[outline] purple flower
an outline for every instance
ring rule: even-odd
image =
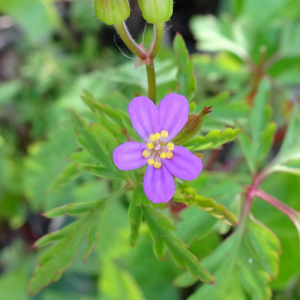
[[[113,153],[113,160],[115,165],[121,170],[130,170],[142,167],[148,163],[143,182],[144,191],[149,200],[155,203],[168,202],[174,194],[175,190],[173,175],[181,179],[190,180],[197,178],[202,169],[202,161],[188,150],[181,146],[174,145],[171,141],[177,135],[187,122],[189,111],[189,105],[187,99],[183,96],[173,93],[166,96],[161,102],[158,107],[150,100],[146,97],[142,96],[134,98],[129,105],[128,111],[133,127],[145,143],[135,142],[127,142],[117,147]]]

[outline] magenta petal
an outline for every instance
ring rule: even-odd
[[[170,160],[168,159],[164,159],[163,163],[173,175],[181,179],[186,180],[192,180],[198,177],[202,169],[202,162],[200,158],[193,154],[188,150],[186,148],[179,146],[175,146],[174,150],[171,152],[173,152],[173,156]]]
[[[142,151],[146,149],[146,145],[142,143],[134,142],[127,142],[122,144],[115,149],[113,153],[113,161],[117,168],[121,170],[130,170],[142,167],[143,166],[147,163],[147,159],[145,159],[142,155]]]
[[[171,93],[166,96],[160,103],[158,107],[159,116],[160,120],[160,125],[162,130],[167,130],[169,134],[167,141],[171,140],[173,138],[177,135],[187,122],[188,118],[189,110],[189,105],[187,99],[183,96],[175,93]]]
[[[143,184],[145,193],[149,200],[155,203],[167,202],[171,199],[174,194],[175,190],[175,185],[174,180],[172,175],[163,164],[160,169],[155,169],[152,165],[148,165],[144,178]]]
[[[160,128],[158,112],[157,108],[153,102],[144,96],[140,96],[135,98],[130,102],[128,110],[131,121],[134,128],[143,140],[148,142],[150,134],[154,134],[160,132]]]

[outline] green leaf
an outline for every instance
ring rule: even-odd
[[[98,201],[79,203],[73,203],[62,206],[54,209],[45,213],[43,213],[44,216],[50,218],[54,218],[65,215],[76,215],[84,213],[86,213],[91,210],[94,206],[96,206],[99,201],[97,200]]]
[[[142,220],[143,215],[141,206],[138,206],[134,200],[133,199],[130,203],[128,211],[128,215],[131,225],[131,226],[130,244],[133,246],[134,246],[139,236],[139,230]]]
[[[92,124],[92,127],[87,126],[84,122],[75,112],[69,111],[69,114],[71,118],[76,136],[79,143],[85,150],[88,153],[98,162],[102,164],[101,165],[109,167],[113,166],[112,161],[112,157],[111,153],[109,149],[113,149],[116,145],[116,141],[110,133],[106,129],[102,127],[98,124]]]
[[[190,141],[184,144],[185,147],[192,151],[196,151],[200,150],[217,148],[218,147],[235,139],[241,131],[242,130],[238,129],[227,128],[222,132],[218,130],[213,130],[203,137],[204,136],[198,136]]]
[[[190,206],[195,206],[206,212],[216,218],[221,220],[227,224],[232,226],[238,224],[238,223],[235,217],[232,213],[228,211],[224,205],[218,204],[211,198],[205,197],[197,194],[197,192],[192,187],[182,185],[181,190],[177,189],[173,198],[175,201],[182,202]]]
[[[23,85],[21,81],[19,80],[10,80],[10,81],[0,84],[0,104],[6,103],[19,94],[23,87]],[[0,6],[1,8],[1,4]]]
[[[174,48],[176,56],[176,61],[178,68],[177,76],[178,86],[176,92],[180,94],[185,96],[188,100],[192,99],[196,91],[196,82],[195,78],[193,74],[194,69],[193,64],[189,57],[189,54],[184,41],[181,35],[177,33],[174,42]]]
[[[236,125],[236,120],[240,121],[248,118],[249,107],[248,106],[243,99],[243,96],[239,95],[237,99],[229,96],[231,95],[227,92],[223,92],[213,97],[201,102],[201,106],[212,106],[212,113],[207,115],[206,118],[207,118],[206,123],[214,122],[212,127],[215,128],[215,123],[233,127]]]
[[[82,171],[76,166],[77,165],[73,163],[69,165],[68,165],[60,176],[53,182],[49,188],[49,191],[53,191],[54,190],[59,189],[65,186],[71,182],[82,174]]]
[[[40,257],[39,261],[39,265],[35,268],[34,273],[29,282],[28,289],[29,295],[33,295],[39,292],[40,290],[51,282],[59,280],[65,269],[67,269],[72,262],[77,253],[80,246],[86,237],[87,235],[89,237],[88,242],[88,246],[90,245],[94,246],[98,239],[101,229],[101,222],[102,220],[100,216],[104,207],[104,202],[98,200],[98,203],[83,217],[79,220],[71,224],[56,232],[48,234],[36,242],[35,246],[39,247],[47,245],[51,242],[56,241],[57,243]],[[86,252],[83,259],[86,260],[88,255]],[[89,234],[92,230],[94,234]]]
[[[84,94],[81,98],[90,109],[98,115],[99,119],[99,123],[103,125],[107,129],[121,142],[124,142],[125,136],[124,134],[128,134],[130,136],[134,139],[139,139],[137,133],[133,130],[131,122],[129,117],[124,111],[117,108],[114,108],[107,104],[96,101],[92,94],[84,90]],[[117,93],[113,93],[115,94],[111,97],[116,97],[120,101],[125,101],[124,96]]]
[[[283,141],[282,145],[278,154],[274,161],[270,167],[267,171],[267,173],[278,172],[286,172],[295,174],[300,175],[300,142],[300,119],[299,108],[295,105],[290,123]]]
[[[259,29],[261,27],[272,18],[282,11],[284,7],[290,0],[266,0],[262,1],[258,0],[244,0],[243,8],[240,17],[251,26],[252,26],[256,29]],[[260,12],[262,11],[266,12],[263,14]],[[252,21],[255,20],[255,22]]]
[[[192,300],[201,299],[220,300],[229,300],[236,299],[243,300],[250,299],[263,300],[270,299],[271,295],[271,289],[269,286],[269,281],[277,276],[278,269],[280,245],[275,235],[267,228],[253,218],[247,218],[238,228],[236,232],[228,239],[211,255],[202,262],[216,277],[216,286],[212,286],[204,285],[198,289],[196,293],[187,299]]]
[[[0,1],[0,9],[2,12],[11,16],[24,28],[30,40],[35,43],[39,42],[52,34],[58,27],[60,23],[60,18],[57,10],[54,4],[54,2],[45,0],[24,0],[20,2],[19,0],[12,0],[8,1]],[[30,19],[30,22],[27,21]]]
[[[276,124],[273,122],[271,122],[271,107],[267,104],[269,96],[268,97],[269,85],[267,79],[264,79],[261,83],[257,94],[254,100],[254,105],[251,111],[250,116],[250,131],[251,139],[244,131],[239,137],[239,141],[243,152],[247,161],[249,167],[252,174],[256,173],[259,166],[270,150],[272,145],[275,132],[276,128]]]
[[[238,21],[230,22],[230,26],[227,26],[226,21],[228,20],[221,20],[214,16],[198,16],[193,18],[191,24],[191,28],[194,34],[197,41],[197,47],[199,50],[216,51],[230,51],[244,60],[249,57],[248,53],[249,47],[247,43],[240,37],[244,37],[243,28]]]
[[[176,278],[173,283],[173,285],[174,285],[181,288],[185,288],[190,286],[196,283],[197,281],[197,279],[188,272],[185,272],[176,277]]]
[[[127,300],[146,300],[141,290],[133,277],[129,272],[125,270],[118,264],[110,260],[106,260],[102,267],[102,275],[100,278],[99,286],[101,293],[101,299],[110,300],[120,300],[118,299]]]
[[[85,164],[78,164],[77,167],[82,173],[83,171],[102,178],[119,178],[123,177],[127,178],[128,177],[126,172],[118,172],[116,168],[110,169],[102,166]]]
[[[191,244],[194,239],[200,239],[204,237],[210,231],[214,228],[217,223],[218,219],[213,217],[205,212],[194,206],[191,206],[181,211],[180,215],[181,221],[177,226],[177,230],[174,235],[187,244]]]
[[[210,284],[214,284],[214,278],[200,265],[198,260],[192,253],[188,251],[185,244],[173,235],[171,234],[169,230],[172,230],[173,226],[160,214],[156,212],[148,206],[143,206],[143,211],[146,222],[148,226],[153,239],[154,252],[158,258],[163,259],[163,247],[165,244],[168,248],[173,258],[178,265],[182,267],[186,267],[193,276],[206,283]]]

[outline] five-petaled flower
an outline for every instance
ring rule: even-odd
[[[192,180],[197,178],[202,169],[202,160],[182,146],[176,146],[171,141],[177,135],[187,122],[189,111],[189,105],[187,99],[183,96],[173,93],[166,96],[160,103],[158,107],[150,100],[144,96],[134,98],[129,105],[128,111],[133,127],[145,143],[135,142],[131,141],[120,145],[113,151],[113,160],[115,165],[121,170],[130,170],[142,167],[148,163],[143,182],[144,191],[149,200],[155,203],[168,202],[174,194],[175,190],[175,185],[173,175],[184,180]]]

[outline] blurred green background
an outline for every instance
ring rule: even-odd
[[[79,97],[86,89],[100,101],[127,111],[128,102],[134,97],[147,92],[147,76],[143,67],[134,70],[134,60],[112,27],[107,26],[96,19],[91,0],[0,0],[0,300],[27,300],[27,285],[41,251],[32,248],[33,243],[40,237],[73,221],[72,217],[60,217],[51,221],[40,214],[63,204],[96,200],[108,191],[109,183],[88,174],[60,189],[49,192],[48,188],[70,161],[69,157],[78,147],[67,112],[70,108],[93,119]],[[167,90],[176,86],[176,57],[171,45],[177,31],[183,36],[194,63],[197,91],[193,100],[200,105],[214,105],[213,115],[203,128],[204,132],[244,121],[262,76],[266,75],[271,83],[271,104],[278,129],[271,154],[277,152],[283,137],[292,107],[300,104],[300,0],[177,0],[174,5],[174,15],[166,25],[165,38],[156,63],[158,90],[158,98],[162,99]],[[99,245],[85,264],[78,257],[58,282],[51,284],[31,299],[51,300],[140,299],[154,300],[161,299],[184,300],[193,293],[197,285],[186,288],[176,287],[172,282],[182,272],[169,257],[163,263],[155,258],[149,233],[146,227],[142,227],[142,235],[134,249],[128,243],[129,227],[126,206],[121,202],[111,207],[111,217],[100,239]],[[282,245],[282,251],[279,276],[272,284],[274,300],[300,300],[300,261],[297,231],[286,217],[264,203],[254,203],[254,215],[272,229],[278,236]],[[205,151],[204,163],[207,172],[237,171],[229,166],[234,163],[245,178],[245,184],[250,180],[235,143],[229,143],[221,150]],[[299,176],[280,174],[271,176],[264,184],[264,188],[300,211]],[[134,37],[149,46],[151,39],[151,28],[146,26],[136,1],[130,1],[132,12],[127,24]],[[193,241],[191,250],[201,259],[211,253],[225,237],[213,231],[209,236]],[[215,96],[227,91],[232,99],[228,105]],[[180,217],[188,219],[194,213],[190,208]],[[184,227],[178,234],[185,242]]]

